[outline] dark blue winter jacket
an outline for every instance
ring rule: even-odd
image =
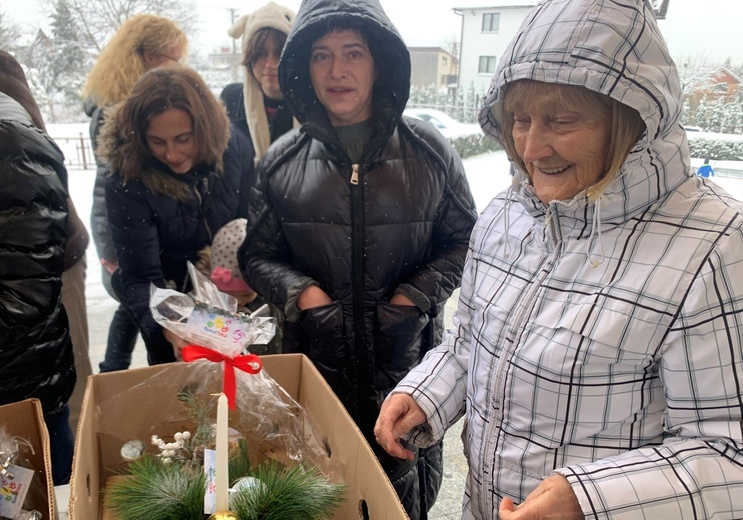
[[[199,251],[210,245],[214,234],[224,225],[233,219],[246,217],[249,188],[254,182],[254,156],[251,142],[233,127],[228,147],[223,156],[223,171],[218,172],[214,165],[199,165],[187,174],[175,174],[163,163],[152,158],[148,171],[124,183],[117,171],[107,177],[105,187],[107,213],[119,267],[114,277],[114,285],[123,304],[131,311],[139,326],[147,345],[149,364],[165,363],[175,360],[171,345],[164,337],[160,326],[156,324],[149,308],[151,284],[161,287],[169,286],[183,292],[190,289],[187,277],[187,262],[197,263]]]

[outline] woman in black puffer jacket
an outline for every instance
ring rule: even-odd
[[[129,98],[113,113],[109,112],[99,140],[99,153],[112,170],[105,187],[108,218],[119,264],[112,283],[121,301],[137,321],[148,351],[148,362],[154,364],[175,361],[173,343],[179,341],[174,337],[166,338],[162,328],[156,324],[149,308],[151,283],[159,287],[169,286],[183,292],[188,291],[187,262],[197,263],[199,251],[210,244],[215,233],[228,222],[246,216],[249,187],[255,183],[253,150],[250,141],[238,131],[230,132],[228,119],[224,109],[195,71],[179,65],[167,65],[148,72],[137,82]]]
[[[440,338],[443,306],[460,282],[469,236],[475,221],[475,207],[460,159],[451,146],[430,124],[401,117],[409,94],[410,59],[406,46],[376,0],[350,3],[340,1],[308,0],[303,3],[285,47],[279,71],[282,93],[302,128],[279,139],[269,149],[259,165],[259,188],[252,197],[247,236],[241,251],[241,264],[250,284],[267,299],[284,308],[286,314],[284,352],[303,352],[313,360],[374,448],[412,519],[426,518],[441,482],[440,446],[415,461],[392,459],[374,442],[373,427],[382,399]]]
[[[0,187],[0,263],[2,274],[0,278],[0,405],[32,398],[40,399],[50,436],[54,484],[65,484],[69,480],[74,444],[73,435],[68,421],[69,413],[67,403],[76,382],[73,353],[67,316],[61,302],[62,274],[65,267],[65,250],[68,232],[67,173],[63,163],[63,154],[45,132],[41,115],[33,99],[20,66],[9,54],[0,51]]]

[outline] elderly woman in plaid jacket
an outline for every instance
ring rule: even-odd
[[[374,431],[379,441],[393,456],[409,457],[398,441],[402,435],[421,446],[436,442],[462,415],[466,417],[464,444],[470,467],[462,517],[513,520],[535,518],[743,518],[743,206],[711,181],[694,176],[680,119],[682,109],[679,76],[657,26],[649,1],[545,0],[532,10],[503,56],[480,118],[484,131],[503,144],[514,164],[512,188],[494,198],[473,229],[454,332],[400,383],[386,401]]]

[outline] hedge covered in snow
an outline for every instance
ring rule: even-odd
[[[743,161],[743,135],[729,134],[704,134],[694,135],[694,133],[689,133],[689,148],[691,157],[722,161]]]
[[[449,140],[462,159],[472,156],[494,151],[502,150],[502,147],[491,138],[482,134],[453,138]]]

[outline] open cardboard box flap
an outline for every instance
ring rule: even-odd
[[[404,520],[408,518],[390,482],[365,439],[342,405],[310,360],[302,354],[285,354],[261,357],[265,371],[302,406],[320,429],[319,433],[340,471],[346,488],[346,501],[333,518],[339,520],[367,519],[380,520]],[[115,410],[100,409],[101,403],[163,370],[167,364],[149,367],[89,376],[78,429],[70,490],[69,514],[71,520],[92,520],[109,518],[102,505],[102,489],[106,478],[112,474],[108,470],[118,459],[119,446],[111,446],[96,430],[102,414],[116,414]],[[177,396],[163,396],[161,405],[166,406]],[[189,371],[189,364],[180,363],[181,370]]]
[[[44,519],[57,519],[51,469],[51,460],[49,440],[49,435],[43,417],[43,413],[40,401],[33,398],[18,402],[0,406],[0,423],[10,435],[17,436],[29,442],[33,448],[33,453],[24,450],[23,455],[29,460],[43,484],[46,490],[48,509],[42,512]]]

